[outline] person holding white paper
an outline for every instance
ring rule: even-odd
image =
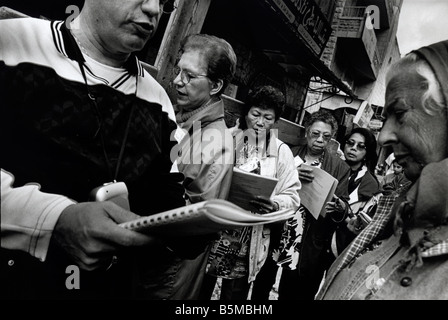
[[[186,250],[168,250],[157,238],[123,229],[118,224],[139,217],[185,204],[182,188],[178,182],[182,177],[169,172],[171,164],[169,151],[177,144],[169,136],[176,128],[174,109],[165,90],[143,67],[136,55],[155,34],[167,0],[85,0],[79,15],[74,19],[48,21],[44,19],[26,18],[0,20],[0,46],[1,134],[9,139],[2,140],[1,188],[1,271],[2,297],[28,299],[142,298],[134,286],[133,267],[143,251],[150,261],[149,268],[159,275],[148,291],[155,298],[166,299],[172,290],[171,276],[177,272],[171,266],[172,256],[185,254]],[[124,182],[127,186],[132,213],[109,201],[88,201],[91,190],[114,180]],[[66,285],[72,274],[80,280],[80,290]],[[74,274],[66,273],[69,266]]]
[[[313,172],[313,167],[319,168],[329,173],[339,181],[335,192],[334,201],[327,203],[325,217],[321,216],[316,220],[305,207],[301,206],[294,218],[286,224],[278,254],[278,264],[283,267],[279,288],[279,300],[313,300],[325,271],[331,264],[334,259],[330,252],[331,237],[338,224],[344,222],[348,212],[348,179],[350,172],[349,166],[337,156],[330,153],[326,148],[330,140],[336,134],[338,126],[336,120],[328,111],[320,110],[311,115],[305,125],[307,144],[292,148],[293,154],[301,158],[306,166],[302,165],[298,167],[299,177],[303,184],[312,182],[314,177]],[[265,296],[269,293],[265,292]]]
[[[293,156],[289,147],[276,137],[272,129],[280,117],[283,110],[285,98],[281,91],[271,86],[262,86],[251,91],[247,100],[239,122],[239,128],[234,131],[235,139],[236,161],[235,166],[242,170],[270,177],[276,177],[278,181],[271,197],[258,197],[251,202],[259,213],[268,213],[289,208],[296,210],[301,202],[298,193],[301,187],[297,171],[294,166]],[[276,246],[280,237],[280,227],[275,234],[275,225],[261,225],[250,227],[246,227],[236,230],[223,231],[220,239],[214,242],[208,262],[206,280],[203,287],[202,298],[207,300],[211,297],[217,278],[222,278],[221,300],[243,300],[247,299],[250,286],[264,266],[271,268],[275,265],[269,256],[272,252],[272,248]]]

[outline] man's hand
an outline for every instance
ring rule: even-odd
[[[80,268],[87,270],[93,270],[102,267],[106,268],[111,262],[117,249],[125,247],[142,246],[156,243],[154,238],[143,234],[120,227],[118,224],[138,218],[139,216],[118,206],[112,202],[106,201],[104,202],[88,202],[71,205],[64,210],[54,228],[53,237],[57,244],[63,248]]]

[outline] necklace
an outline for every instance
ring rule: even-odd
[[[304,159],[306,163],[308,163],[312,166],[318,166],[323,162],[325,154],[325,150],[319,157],[313,157],[308,154],[305,155],[305,159]]]

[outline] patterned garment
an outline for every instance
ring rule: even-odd
[[[286,269],[293,270],[297,268],[302,245],[303,229],[304,231],[307,222],[306,217],[309,212],[302,204],[294,215],[295,216],[291,218],[284,224],[279,247],[278,249],[274,249],[272,258],[280,266]],[[311,166],[320,168],[324,157],[324,152],[321,157],[311,163],[304,163]]]
[[[248,275],[249,266],[248,261],[250,245],[250,240],[252,231],[252,227],[244,227],[244,228],[233,230],[225,230],[221,232],[220,239],[214,242],[211,248],[206,269],[206,274],[213,276],[228,279],[237,279]],[[253,173],[260,174],[260,170],[259,149],[246,143],[240,151],[236,159],[236,167],[244,170],[247,166],[251,170],[245,170]]]
[[[40,182],[42,192],[61,194],[77,201],[86,201],[90,191],[101,184],[115,180],[124,181],[133,197],[138,199],[143,190],[147,196],[156,188],[146,189],[146,185],[154,184],[146,175],[168,173],[171,166],[170,152],[176,143],[169,138],[177,126],[172,105],[165,91],[157,81],[145,72],[137,58],[133,54],[122,68],[107,67],[84,57],[64,21],[50,21],[39,19],[2,19],[0,43],[5,45],[1,47],[0,70],[2,87],[1,120],[1,134],[11,137],[3,142],[1,147],[8,151],[2,157],[2,168],[14,174],[16,187],[34,180]],[[132,211],[147,214],[149,205],[143,205],[140,211]],[[125,149],[120,157],[122,145]],[[28,165],[31,158],[34,165]],[[81,77],[84,70],[86,78]],[[128,133],[124,140],[126,129]]]
[[[226,230],[222,232],[219,241],[214,242],[209,255],[206,274],[227,279],[236,279],[246,276],[248,272],[248,258],[250,238],[252,227],[244,227],[244,228],[233,230]]]
[[[443,255],[448,254],[448,239],[434,246],[423,250],[422,253],[422,257],[431,257]]]
[[[236,167],[244,171],[251,172],[256,174],[260,174],[261,169],[260,160],[261,155],[260,154],[259,147],[248,144],[246,141],[240,151],[239,149],[238,155],[236,158]]]
[[[345,255],[339,265],[338,270],[342,269],[346,266],[362,253],[364,249],[370,245],[385,228],[392,217],[392,212],[394,208],[394,203],[400,195],[405,194],[410,186],[410,184],[408,184],[389,195],[384,195],[379,199],[377,209],[372,221],[353,241],[345,251]]]
[[[286,269],[292,270],[296,269],[298,264],[300,251],[301,252],[303,231],[305,227],[306,219],[305,220],[307,210],[302,204],[296,212],[294,217],[289,219],[284,225],[281,237],[279,249],[274,249],[273,254],[273,258],[276,263]]]

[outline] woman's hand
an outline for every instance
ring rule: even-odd
[[[347,223],[347,227],[350,231],[356,235],[358,235],[365,227],[362,222],[358,215],[356,215],[356,216],[349,219],[348,219]]]
[[[363,229],[367,227],[367,226],[372,220],[372,218],[367,214],[362,211],[357,213],[356,216],[347,221],[347,228],[352,232],[356,234],[359,234]]]
[[[257,208],[260,213],[267,213],[274,212],[279,210],[279,204],[269,198],[268,198],[261,196],[257,196],[256,199],[251,201],[251,204],[256,208]]]
[[[239,117],[236,121],[235,126],[234,126],[230,128],[229,129],[229,130],[233,137],[237,132],[238,132],[240,124],[240,120]]]
[[[298,170],[299,178],[301,181],[306,182],[312,182],[314,178],[313,169],[312,167],[308,166],[300,166],[296,169]]]
[[[326,204],[326,213],[331,215],[330,216],[336,221],[337,220],[342,220],[337,218],[337,216],[340,216],[344,214],[347,210],[347,204],[342,200],[335,195],[333,195],[333,201]]]

